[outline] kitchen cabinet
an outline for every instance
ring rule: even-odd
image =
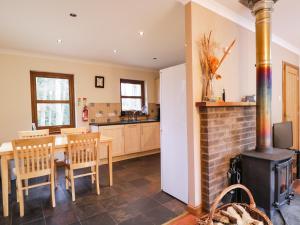
[[[104,126],[100,127],[99,131],[101,132],[101,135],[105,136],[110,137],[113,139],[112,144],[112,156],[119,156],[124,154],[124,125],[117,125],[113,126]],[[99,148],[103,148],[100,152],[100,159],[107,158],[107,155],[106,146],[102,146]]]
[[[134,153],[141,151],[141,144],[140,140],[141,132],[141,124],[131,124],[129,125],[125,125],[124,132],[125,151],[125,154]]]
[[[119,125],[115,125],[97,126],[97,124],[90,125],[90,130],[93,132],[101,132],[101,135],[113,138],[112,145],[112,151],[113,157],[125,158],[130,158],[130,154],[134,154],[136,157],[146,155],[147,151],[156,150],[160,149],[160,122],[155,122],[142,123]],[[107,158],[106,146],[100,146],[100,158],[103,159]]]
[[[141,124],[141,147],[142,151],[153,150],[151,149],[156,149],[160,148],[160,123],[158,122],[154,122],[156,123],[147,123]]]

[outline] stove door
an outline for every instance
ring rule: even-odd
[[[292,190],[292,159],[289,160],[275,165],[275,201],[276,205],[281,205],[287,203],[285,202],[289,200],[289,195],[291,194]]]

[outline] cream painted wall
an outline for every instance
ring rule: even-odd
[[[31,113],[30,78],[30,70],[74,74],[75,82],[75,100],[79,97],[87,97],[89,102],[116,103],[120,102],[120,90],[119,83],[121,78],[135,79],[144,80],[146,85],[148,103],[156,103],[156,91],[155,78],[159,75],[158,71],[127,67],[109,64],[105,64],[51,57],[12,53],[0,53],[0,100],[1,104],[0,117],[0,142],[9,140],[16,137],[17,131],[31,129]],[[105,89],[99,89],[94,87],[94,75],[101,75],[105,77]],[[76,105],[76,118],[77,126],[88,126],[88,123],[81,121],[81,108]]]
[[[200,117],[199,112],[195,105],[196,101],[201,101],[202,87],[201,71],[199,59],[199,48],[198,44],[203,34],[212,31],[213,37],[217,43],[224,47],[229,45],[233,39],[236,39],[236,44],[228,58],[224,62],[220,68],[219,72],[224,78],[220,81],[214,81],[215,92],[220,93],[223,87],[225,88],[227,101],[240,101],[243,95],[255,94],[256,90],[255,53],[255,34],[252,32],[193,2],[186,5],[186,54],[187,76],[187,91],[188,137],[189,163],[189,204],[192,208],[201,205],[201,172],[200,149]],[[281,120],[282,106],[281,98],[282,92],[282,60],[298,66],[300,57],[275,44],[272,44],[273,70],[273,101],[272,110],[274,122]]]

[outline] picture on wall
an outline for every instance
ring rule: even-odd
[[[95,76],[95,87],[98,88],[104,88],[104,77],[102,76]]]

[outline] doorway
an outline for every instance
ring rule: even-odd
[[[285,62],[283,62],[283,121],[292,121],[293,127],[293,149],[299,149],[299,67],[290,64]]]

